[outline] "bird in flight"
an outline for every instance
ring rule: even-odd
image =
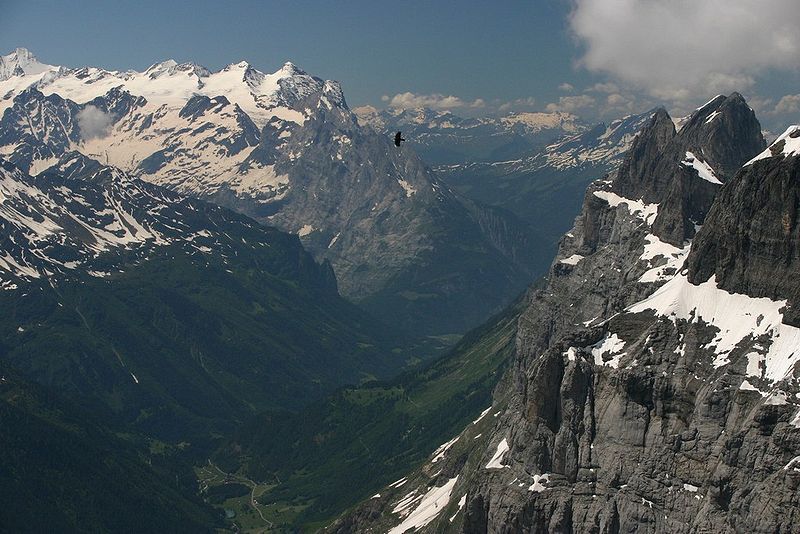
[[[394,141],[395,146],[400,147],[401,143],[401,142],[406,141],[403,137],[402,139],[401,132],[399,131],[395,134]]]

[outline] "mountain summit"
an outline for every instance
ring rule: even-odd
[[[46,72],[57,69],[55,67],[41,63],[38,60],[31,52],[24,48],[17,48],[11,53],[0,57],[0,82],[5,81],[13,77],[32,76],[40,75]]]

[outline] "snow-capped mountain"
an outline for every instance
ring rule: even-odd
[[[289,63],[270,75],[241,62],[214,73],[197,65],[165,61],[140,72],[122,72],[91,68],[52,68],[33,74],[18,70],[0,84],[0,155],[26,172],[37,175],[74,150],[137,178],[188,195],[210,200],[298,235],[318,259],[333,263],[342,292],[387,319],[423,333],[456,333],[476,324],[510,300],[528,282],[534,271],[537,249],[528,228],[506,213],[481,206],[454,193],[434,178],[409,147],[395,148],[387,137],[360,125],[347,105],[339,83],[315,78]],[[448,272],[449,283],[441,284],[441,271]]]
[[[76,152],[65,155],[50,168],[36,176],[30,176],[6,161],[0,160],[0,226],[3,236],[0,258],[0,286],[5,289],[24,288],[26,283],[36,280],[73,279],[88,276],[99,278],[109,277],[131,262],[144,261],[162,247],[179,248],[201,261],[210,255],[223,258],[240,254],[239,237],[230,237],[231,229],[225,230],[225,225],[240,226],[235,233],[256,232],[262,227],[243,216],[229,221],[232,213],[225,209],[187,198],[168,190],[129,176],[116,168],[107,167]],[[264,228],[264,246],[268,246],[271,229]],[[330,287],[335,288],[335,279],[329,273]]]
[[[244,61],[229,65],[215,73],[199,65],[168,60],[152,65],[143,72],[129,71],[112,71],[91,67],[73,69],[42,64],[27,49],[19,48],[13,53],[1,59],[5,69],[0,76],[0,112],[13,104],[13,98],[26,88],[34,86],[46,95],[57,94],[63,98],[79,103],[86,103],[115,89],[143,97],[155,109],[165,106],[169,108],[182,108],[190,98],[201,95],[212,97],[223,96],[243,109],[260,128],[272,118],[276,117],[297,123],[304,120],[303,110],[294,109],[299,101],[323,88],[324,82],[307,74],[289,62],[273,73],[263,73]]]
[[[416,149],[424,160],[434,165],[451,165],[478,162],[492,162],[520,158],[558,139],[587,130],[586,124],[574,115],[562,112],[545,113],[541,112],[526,112],[510,113],[499,118],[491,117],[464,118],[447,111],[438,111],[426,108],[410,109],[391,108],[379,110],[369,105],[354,109],[360,123],[371,127],[386,134],[403,131],[408,143]]]
[[[520,531],[613,532],[794,532],[800,507],[796,490],[800,474],[800,345],[797,209],[800,128],[793,127],[766,151],[756,116],[739,94],[716,98],[695,112],[678,132],[666,111],[656,111],[635,141],[617,172],[590,185],[574,227],[562,239],[545,288],[531,289],[519,320],[515,360],[495,393],[493,405],[459,435],[443,445],[424,466],[341,519],[330,531],[367,530],[438,532],[504,532],[509,525]]]
[[[57,70],[56,67],[40,63],[34,55],[24,48],[17,48],[14,52],[0,57],[0,81],[7,81],[13,77],[32,76],[40,76],[50,71]],[[12,86],[12,84],[7,85]]]

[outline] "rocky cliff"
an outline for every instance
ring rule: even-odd
[[[416,471],[339,520],[329,531],[398,532],[409,530],[474,533],[529,532],[796,532],[800,514],[800,329],[792,324],[797,258],[797,157],[790,132],[764,153],[757,122],[738,94],[713,99],[676,132],[666,112],[658,111],[637,139],[619,172],[590,186],[574,228],[565,235],[545,286],[529,292],[527,309],[519,317],[516,353],[512,368],[496,390],[492,406]],[[735,170],[756,155],[755,162]]]

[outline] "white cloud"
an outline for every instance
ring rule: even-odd
[[[597,83],[587,90],[589,91],[606,93],[610,94],[615,93],[619,93],[620,89],[617,85],[611,82],[606,83]]]
[[[757,114],[768,113],[774,110],[774,100],[770,98],[763,98],[757,95],[751,95],[747,97],[747,102],[751,107]]]
[[[570,28],[586,48],[580,63],[590,70],[609,74],[625,84],[645,91],[654,97],[675,102],[704,99],[714,94],[747,89],[754,85],[756,76],[768,69],[797,69],[800,65],[800,7],[797,0],[658,0],[573,0],[574,7],[570,17]]]
[[[777,114],[787,114],[800,113],[800,94],[795,94],[793,95],[786,95],[782,97],[773,110]]]
[[[114,114],[107,113],[92,105],[88,105],[76,115],[79,129],[84,140],[105,137],[114,121]]]
[[[535,108],[537,102],[534,97],[525,97],[509,101],[502,102],[504,101],[495,102],[498,111],[502,112],[517,111],[529,111]]]
[[[546,106],[546,111],[551,112],[561,111],[571,113],[576,113],[582,110],[593,107],[596,103],[596,99],[590,95],[582,94],[583,95],[569,96],[562,96],[557,103],[551,103]]]
[[[428,108],[436,110],[451,110],[461,108],[480,108],[485,106],[484,100],[479,98],[473,101],[466,101],[459,97],[451,95],[447,96],[438,93],[432,94],[417,94],[410,92],[405,92],[390,96],[386,95],[382,96],[382,101],[387,102],[389,107],[401,109],[407,109]]]
[[[566,82],[562,82],[558,87],[559,90],[563,92],[573,92],[575,87],[571,84]]]

